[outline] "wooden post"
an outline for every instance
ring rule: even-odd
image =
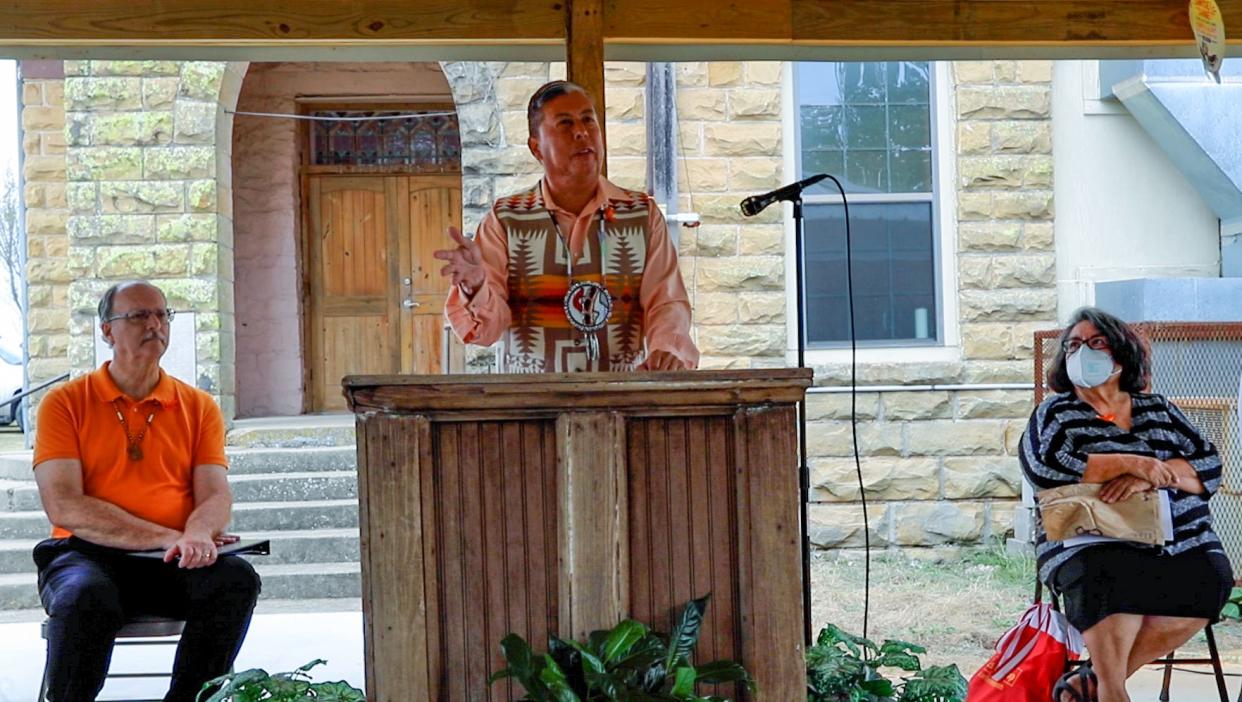
[[[618,414],[607,412],[564,413],[557,420],[557,471],[560,562],[564,576],[560,580],[560,637],[582,641],[594,630],[611,628],[627,615],[628,546],[624,422]]]
[[[604,30],[603,0],[568,0],[566,8],[566,58],[568,79],[584,87],[594,98],[605,150],[600,159],[601,174],[607,176],[607,160],[606,111],[603,56]]]

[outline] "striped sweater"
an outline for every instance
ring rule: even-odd
[[[1161,395],[1132,393],[1132,428],[1127,431],[1099,417],[1091,406],[1069,392],[1048,397],[1033,413],[1021,441],[1020,459],[1026,478],[1037,491],[1080,482],[1086,470],[1088,455],[1123,453],[1154,457],[1161,460],[1183,458],[1195,469],[1206,491],[1204,495],[1193,495],[1175,489],[1170,492],[1175,539],[1163,547],[1163,554],[1174,555],[1197,550],[1223,552],[1221,543],[1213,531],[1208,501],[1221,484],[1222,465],[1216,449],[1189,421],[1181,411]],[[1055,569],[1090,544],[1066,548],[1059,542],[1047,540],[1042,524],[1037,520],[1036,552],[1040,579],[1050,583]]]

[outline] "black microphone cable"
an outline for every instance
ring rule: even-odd
[[[839,180],[831,175],[827,175],[839,191],[842,203],[845,226],[845,243],[846,277],[850,348],[850,387],[851,409],[850,417],[852,445],[852,452],[856,469],[863,520],[864,552],[864,592],[862,638],[868,638],[871,570],[871,552],[868,511],[864,480],[861,467],[857,425],[857,349],[855,307],[852,274],[852,239],[848,201],[845,190]]]

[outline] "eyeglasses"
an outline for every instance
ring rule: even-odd
[[[1107,350],[1110,348],[1108,340],[1104,335],[1096,335],[1087,339],[1071,338],[1064,341],[1062,347],[1066,354],[1071,354],[1078,350],[1084,343],[1091,349],[1096,350]]]
[[[175,311],[171,309],[140,309],[108,317],[103,321],[110,322],[118,320],[126,320],[146,325],[153,316],[161,325],[171,323],[175,315]]]

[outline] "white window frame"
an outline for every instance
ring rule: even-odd
[[[859,363],[943,362],[958,361],[961,357],[958,311],[956,190],[956,119],[950,62],[934,60],[932,95],[933,166],[935,173],[932,203],[935,226],[935,250],[937,258],[938,341],[925,345],[885,345],[881,342],[867,342],[858,346],[857,354]],[[784,182],[794,182],[798,177],[797,101],[793,83],[793,63],[783,64],[782,82],[783,102],[782,115]],[[795,229],[791,203],[784,203],[787,363],[796,363],[798,338],[795,281]],[[850,360],[850,349],[847,345],[841,348],[806,348],[805,358],[808,365],[846,363]],[[817,196],[807,201],[840,202],[840,196]],[[864,202],[870,199],[861,194],[849,197],[851,202]],[[886,197],[885,201],[896,201],[894,197]]]

